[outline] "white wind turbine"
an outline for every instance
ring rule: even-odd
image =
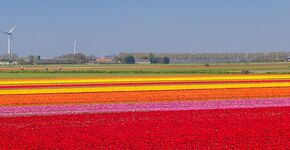
[[[77,43],[78,42],[74,41],[73,49],[74,47],[73,52],[74,56],[76,53],[76,49]]]
[[[11,41],[13,38],[12,32],[14,31],[15,27],[15,26],[8,32],[1,32],[3,33],[7,35],[8,35],[8,54],[10,58],[11,56]]]

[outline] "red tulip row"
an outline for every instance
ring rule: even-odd
[[[289,146],[289,132],[290,128],[289,121],[290,107],[273,107],[271,108],[237,109],[215,110],[179,111],[145,112],[97,114],[69,115],[49,116],[0,118],[0,149],[93,149],[99,148],[104,149],[229,149],[283,149]]]

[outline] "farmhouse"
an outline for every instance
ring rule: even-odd
[[[137,59],[139,58],[135,59],[135,63],[138,64],[150,64],[151,62],[147,59]]]
[[[4,60],[0,61],[0,65],[17,65],[19,63],[16,61],[11,61],[5,60],[3,61]]]
[[[0,65],[9,65],[11,63],[8,61],[2,61],[1,60]]]
[[[96,58],[96,63],[100,64],[104,64],[111,63],[113,62],[113,58],[101,57],[100,58]]]

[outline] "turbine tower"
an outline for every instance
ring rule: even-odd
[[[15,27],[15,26],[8,32],[1,32],[3,33],[7,35],[8,35],[8,54],[11,59],[11,41],[13,38],[12,32],[14,31]]]
[[[75,56],[76,52],[76,49],[77,43],[78,42],[74,41],[74,46],[73,44],[74,49],[73,53]]]

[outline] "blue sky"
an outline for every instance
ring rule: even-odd
[[[244,52],[267,51],[290,51],[290,0],[48,0],[44,1],[34,0],[0,0],[0,30],[6,31],[14,25],[16,25],[12,51],[21,56],[30,54],[39,55],[43,57],[51,57],[72,52],[72,47],[74,40],[78,40],[78,49],[87,54],[93,54],[99,56],[114,54],[124,51],[133,52],[187,52],[191,53],[202,52]],[[7,52],[7,38],[4,34],[0,34],[0,53],[3,54]]]

